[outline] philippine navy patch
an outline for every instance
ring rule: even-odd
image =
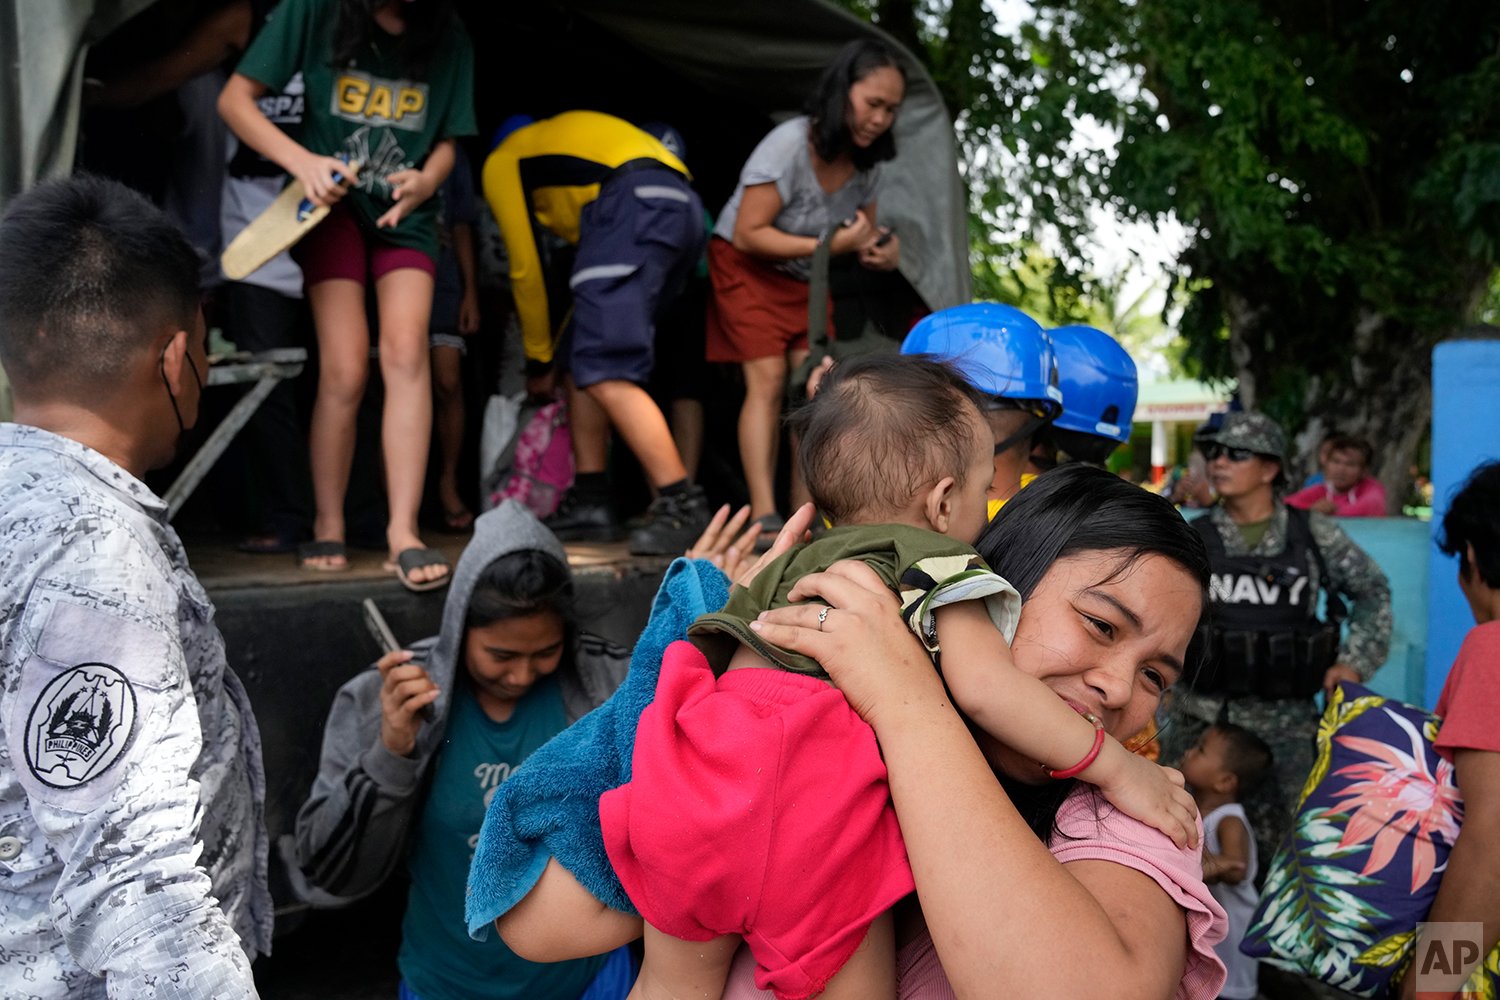
[[[84,663],[58,674],[40,693],[28,716],[25,748],[27,763],[35,779],[51,787],[62,789],[80,786],[104,773],[123,753],[134,727],[137,700],[131,682],[115,667],[101,663]]]

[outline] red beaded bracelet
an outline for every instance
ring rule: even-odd
[[[1101,720],[1097,716],[1069,702],[1070,706],[1075,708],[1083,717],[1094,725],[1095,729],[1094,741],[1091,748],[1079,762],[1071,767],[1060,770],[1053,770],[1043,765],[1043,769],[1052,779],[1063,780],[1075,778],[1094,763],[1102,749],[1106,734]]]

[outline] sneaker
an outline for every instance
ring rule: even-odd
[[[647,511],[647,524],[629,534],[629,550],[632,555],[680,555],[696,541],[710,520],[710,512],[706,497],[701,487],[692,484],[683,493],[673,496],[662,496],[653,501]]]
[[[580,541],[605,542],[618,540],[621,536],[621,528],[611,505],[606,502],[581,501],[573,491],[569,491],[564,496],[557,510],[541,522],[562,542]]]

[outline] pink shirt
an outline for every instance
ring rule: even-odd
[[[1334,503],[1334,516],[1349,517],[1382,517],[1386,515],[1386,495],[1382,482],[1367,475],[1346,492],[1338,492],[1322,482],[1286,496],[1283,501],[1288,505],[1300,509],[1310,509],[1315,502],[1326,498]]]
[[[1048,848],[1060,863],[1088,860],[1111,861],[1150,876],[1186,914],[1189,947],[1186,966],[1173,1000],[1214,1000],[1226,979],[1225,968],[1213,949],[1225,936],[1228,919],[1202,879],[1200,848],[1178,849],[1167,836],[1115,810],[1098,796],[1092,786],[1079,784],[1060,809]],[[900,1000],[954,1000],[955,995],[941,967],[932,940],[926,933],[905,945],[898,955],[898,993]],[[772,996],[753,987],[754,961],[743,947],[737,956],[722,1000],[758,1000]],[[1008,943],[997,939],[994,946],[1004,948]],[[1059,960],[1074,960],[1077,956],[1059,956]],[[1204,832],[1199,822],[1200,843]]]
[[[1500,726],[1495,725],[1500,716],[1500,620],[1475,626],[1465,638],[1436,705],[1435,712],[1442,720],[1434,748],[1451,762],[1454,749],[1469,749],[1500,752]]]

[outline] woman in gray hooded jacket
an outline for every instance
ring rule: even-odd
[[[488,803],[501,782],[535,749],[608,697],[626,674],[628,650],[576,629],[572,581],[562,546],[524,507],[510,500],[478,519],[447,596],[440,634],[385,656],[340,688],[328,717],[317,779],[296,821],[297,860],[311,886],[335,897],[354,898],[374,892],[404,858],[411,880],[398,959],[403,1000],[465,1000],[470,997],[589,997],[613,995],[625,954],[551,964],[534,964],[519,958],[498,941],[471,941],[464,923],[464,894],[469,862]]]

